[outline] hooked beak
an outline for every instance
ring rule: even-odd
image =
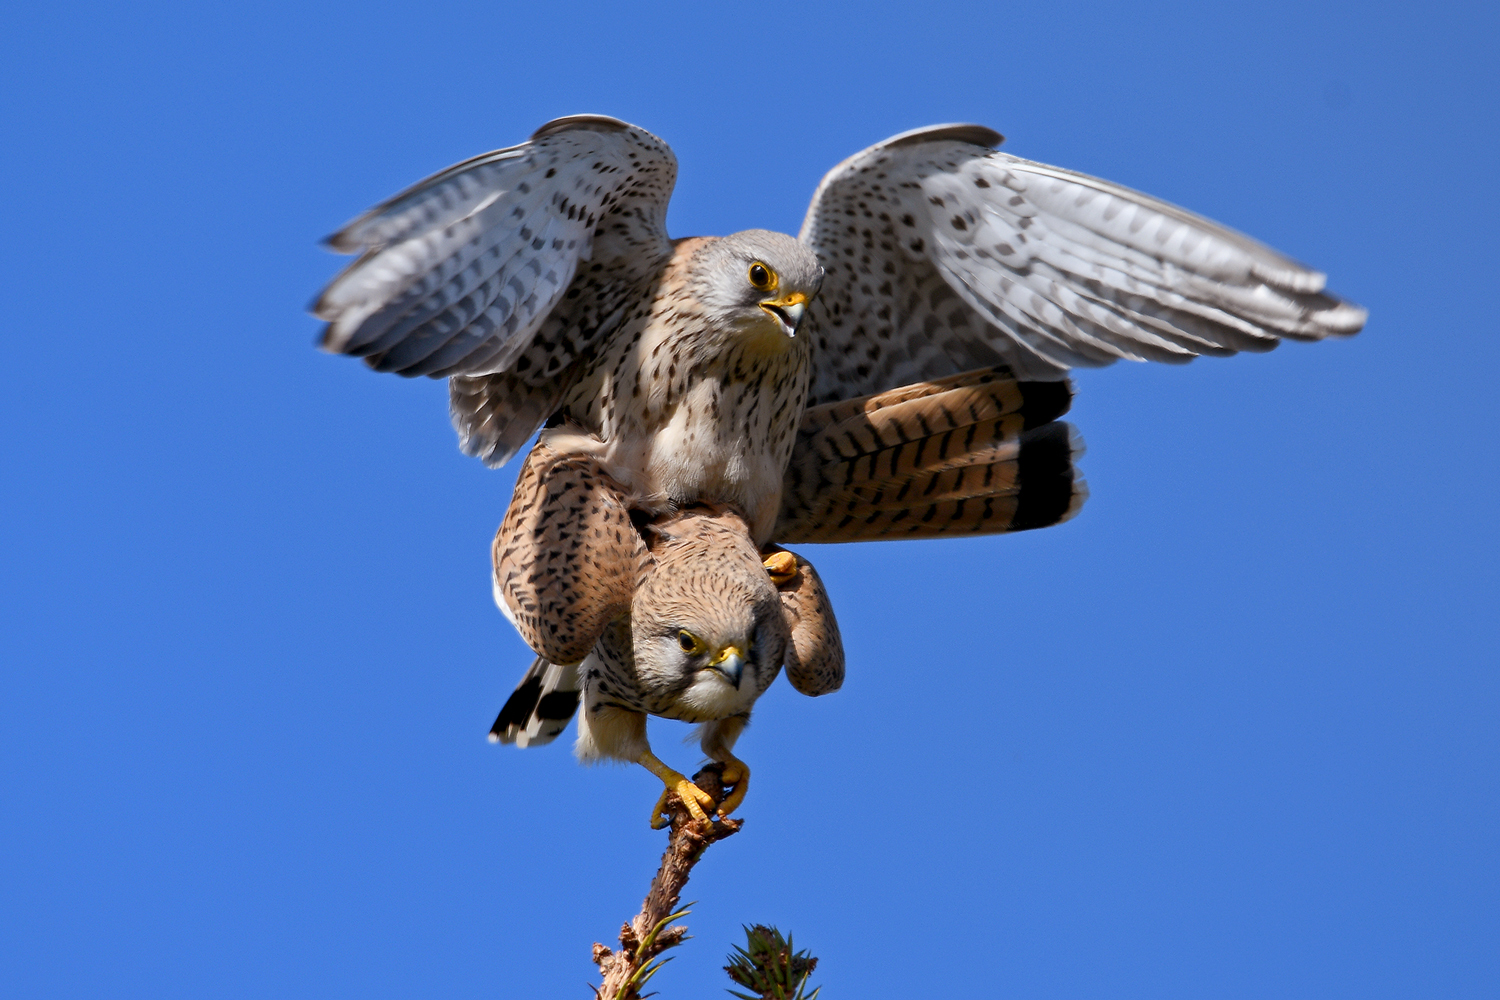
[[[730,645],[719,651],[709,662],[709,667],[721,673],[737,690],[740,686],[745,662],[745,653],[736,646]]]
[[[803,292],[794,292],[782,298],[764,301],[759,304],[762,309],[777,319],[782,328],[783,333],[789,337],[795,337],[805,312],[808,297]]]

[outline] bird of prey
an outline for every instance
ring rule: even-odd
[[[334,250],[360,254],[314,304],[326,350],[364,357],[375,370],[449,378],[452,416],[465,452],[500,466],[540,430],[537,474],[584,497],[554,526],[524,519],[550,507],[547,492],[526,500],[524,475],[496,550],[496,598],[540,658],[495,725],[499,738],[539,742],[556,734],[583,692],[611,721],[581,720],[581,752],[645,762],[672,788],[681,779],[649,754],[643,712],[706,721],[705,750],[727,763],[741,713],[776,670],[766,639],[752,671],[748,636],[778,630],[766,587],[749,569],[756,552],[778,568],[775,544],[980,534],[1043,527],[1070,517],[1084,500],[1072,428],[1058,420],[1072,400],[1067,370],[1125,359],[1176,362],[1358,332],[1366,312],[1325,292],[1324,276],[1233,230],[1117,184],[998,152],[1001,136],[979,125],[939,125],[900,134],[839,163],[818,185],[798,238],[755,229],[721,238],[669,239],[664,222],[677,164],[663,140],[617,119],[584,114],[544,124],[526,143],[464,160],[373,208],[328,239]],[[696,572],[705,597],[675,654],[661,616],[634,602]],[[711,677],[720,654],[740,672],[740,687]],[[720,559],[735,561],[737,576],[707,584]],[[695,541],[667,542],[681,516]],[[597,559],[602,538],[623,549]],[[718,597],[738,588],[733,611]]]
[[[609,117],[584,115],[550,121],[519,146],[486,153],[439,172],[360,216],[329,239],[332,249],[360,254],[315,303],[325,349],[363,357],[375,370],[450,378],[451,411],[464,451],[497,466],[548,423],[554,449],[592,456],[628,491],[633,506],[657,515],[697,501],[725,504],[743,515],[758,546],[773,541],[804,410],[982,369],[1006,369],[1022,385],[1061,381],[1070,367],[1105,365],[1119,359],[1171,361],[1272,349],[1283,338],[1310,340],[1358,332],[1366,312],[1324,292],[1324,276],[1251,239],[1175,206],[1106,181],[1001,153],[999,134],[978,125],[939,125],[899,134],[840,163],[819,183],[798,238],[754,229],[722,238],[670,239],[664,226],[677,163],[666,143],[642,129]]]
[[[810,697],[829,693],[843,684],[844,657],[835,615],[817,572],[807,560],[776,545],[756,547],[743,520],[730,507],[699,504],[656,517],[632,506],[629,493],[592,454],[553,450],[554,435],[545,432],[521,468],[513,497],[492,549],[496,602],[538,656],[492,726],[491,739],[524,747],[549,743],[582,705],[576,753],[585,761],[609,758],[643,764],[667,786],[651,817],[659,825],[668,793],[681,795],[691,814],[702,820],[699,792],[652,753],[645,734],[647,714],[699,723],[704,754],[725,764],[725,779],[735,786],[718,811],[727,816],[745,797],[750,769],[731,752],[755,702],[784,664],[793,687]],[[1087,492],[1072,462],[1079,448],[1071,427],[1057,420],[1071,402],[1066,383],[1018,382],[1006,369],[984,369],[808,409],[801,420],[774,536],[785,541],[845,541],[992,533],[1051,525],[1076,513]]]
[[[794,686],[808,695],[824,694],[841,686],[844,660],[836,621],[817,573],[807,561],[779,547],[767,557],[751,541],[746,523],[730,508],[699,504],[647,522],[629,508],[626,493],[591,456],[555,452],[542,442],[528,456],[493,549],[496,601],[539,656],[493,725],[492,739],[526,745],[546,743],[558,734],[582,701],[577,752],[584,761],[608,758],[641,763],[666,785],[651,818],[660,827],[667,798],[677,794],[696,820],[706,820],[707,795],[651,753],[646,730],[647,714],[698,723],[702,752],[725,765],[724,780],[735,787],[717,811],[726,816],[744,800],[750,769],[731,753],[756,701],[785,665]]]

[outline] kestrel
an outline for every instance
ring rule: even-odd
[[[1058,420],[1072,400],[1066,371],[1126,359],[1177,362],[1359,332],[1367,313],[1324,292],[1324,276],[1249,238],[1189,212],[1106,181],[997,152],[1001,136],[979,125],[940,125],[900,134],[839,163],[818,185],[798,238],[755,229],[721,238],[669,239],[664,220],[677,166],[668,145],[644,130],[604,116],[574,116],[545,124],[528,142],[456,164],[363,214],[328,240],[334,250],[361,254],[316,301],[326,350],[364,357],[375,370],[449,378],[452,416],[465,452],[500,466],[542,431],[496,545],[496,598],[540,658],[497,721],[496,736],[525,744],[555,737],[583,693],[580,753],[640,761],[674,788],[682,778],[651,755],[643,733],[646,713],[705,722],[704,750],[747,776],[729,751],[751,703],[783,661],[798,688],[795,642],[772,655],[789,613],[784,590],[778,617],[766,569],[785,569],[773,544],[981,534],[1044,527],[1072,516],[1085,497],[1072,428]],[[663,595],[674,586],[697,595],[692,609]]]
[[[584,761],[610,758],[643,764],[667,785],[652,818],[659,823],[667,794],[684,795],[690,812],[702,812],[691,784],[653,755],[646,738],[647,714],[700,723],[704,754],[723,763],[734,791],[719,810],[725,816],[744,799],[750,769],[731,752],[754,704],[784,663],[793,687],[813,697],[835,690],[843,683],[844,659],[836,618],[818,574],[806,560],[774,544],[758,550],[743,519],[724,506],[698,505],[655,517],[632,506],[628,493],[591,454],[554,451],[545,434],[523,463],[510,506],[493,545],[495,599],[538,657],[505,705],[491,730],[492,739],[527,747],[552,741],[582,704],[577,752]],[[1056,420],[1071,402],[1066,383],[1019,383],[1004,369],[986,369],[809,409],[802,418],[774,535],[785,540],[844,541],[1022,530],[1056,523],[1076,511],[1087,494],[1072,462],[1078,448],[1071,427]]]
[[[647,714],[697,723],[703,753],[725,765],[724,780],[735,788],[718,809],[726,816],[744,800],[750,769],[731,752],[757,700],[785,665],[795,687],[812,696],[837,689],[843,678],[843,650],[833,612],[816,572],[808,562],[780,548],[764,558],[739,515],[725,507],[693,506],[649,522],[633,517],[623,488],[609,477],[592,456],[555,453],[543,442],[530,452],[493,548],[496,601],[539,656],[496,720],[491,738],[527,746],[551,741],[582,702],[577,752],[585,762],[606,757],[643,764],[663,781],[665,788],[652,815],[659,826],[668,795],[677,794],[697,820],[703,820],[707,795],[652,754],[647,738]]]
[[[728,505],[744,517],[758,546],[772,541],[804,409],[981,369],[1006,369],[1026,385],[1060,381],[1069,368],[1128,359],[1172,361],[1274,348],[1282,337],[1310,340],[1358,332],[1366,312],[1324,292],[1324,276],[1209,220],[1109,182],[997,152],[1000,135],[978,125],[938,125],[897,135],[838,164],[819,184],[798,238],[757,230],[725,237],[671,240],[664,225],[676,160],[663,140],[617,119],[587,115],[553,120],[520,145],[484,154],[442,171],[362,215],[328,240],[332,249],[361,255],[317,300],[325,349],[364,357],[376,370],[450,378],[452,413],[464,450],[496,466],[511,458],[542,425],[555,451],[592,455],[629,492],[631,505],[657,515],[697,501]]]

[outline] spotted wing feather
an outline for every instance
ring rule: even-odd
[[[617,327],[627,308],[644,294],[671,249],[664,220],[676,173],[676,158],[662,140],[624,121],[582,114],[543,125],[527,143],[474,157],[429,177],[357,218],[325,241],[333,250],[360,256],[326,288],[311,310],[327,322],[320,343],[329,351],[359,356],[378,371],[452,378],[453,415],[464,451],[499,466],[513,456],[575,383],[582,359]]]
[[[1068,410],[1072,391],[1066,382],[1021,382],[1003,367],[978,370],[856,399],[811,407],[804,415],[783,489],[782,504],[774,536],[782,543],[854,541],[999,533],[1048,526],[1073,516],[1086,498],[1086,488],[1073,463],[1082,448],[1070,425],[1056,420]]]
[[[312,309],[328,323],[321,342],[327,350],[366,357],[373,368],[408,375],[483,375],[507,370],[567,292],[580,262],[647,247],[666,251],[665,212],[675,178],[675,158],[662,140],[626,123],[599,116],[578,116],[549,123],[522,145],[480,155],[437,173],[358,217],[326,241],[332,249],[361,256],[329,285]],[[610,231],[611,246],[599,247],[598,235]]]
[[[620,486],[607,476],[592,458],[555,453],[542,442],[532,450],[522,468],[511,503],[493,545],[495,600],[529,646],[541,657],[556,664],[576,664],[584,659],[609,623],[627,613],[639,578],[651,556],[632,522]]]
[[[502,465],[516,454],[538,429],[557,409],[564,394],[574,383],[577,372],[575,365],[553,379],[533,383],[518,373],[508,372],[476,377],[456,376],[449,380],[450,418],[459,435],[461,450],[466,454],[480,458],[493,467]]]
[[[784,616],[790,635],[784,658],[786,673],[794,688],[804,695],[817,696],[839,690],[845,673],[845,656],[836,616],[822,581],[811,563],[797,553],[790,553],[796,560],[797,571],[791,580],[778,587]],[[780,546],[771,546],[767,551],[781,551]]]
[[[1002,362],[1024,378],[1057,379],[1070,367],[1107,365],[1118,359],[1186,361],[1198,355],[1270,350],[1284,337],[1307,340],[1356,333],[1367,313],[1324,292],[1324,276],[1249,238],[1190,212],[1113,183],[994,151],[1002,137],[980,126],[938,126],[897,136],[851,157],[826,175],[815,194],[800,235],[822,259],[828,274],[809,314],[818,359],[811,400],[821,404]]]

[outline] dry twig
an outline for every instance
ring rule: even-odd
[[[639,1000],[641,989],[668,959],[658,957],[687,938],[687,927],[680,925],[667,926],[688,913],[676,907],[693,868],[710,845],[739,831],[742,822],[728,819],[710,822],[707,829],[692,819],[685,808],[675,800],[667,806],[671,819],[669,843],[639,913],[621,928],[617,951],[596,942],[591,956],[604,975],[603,984],[596,989],[596,1000]],[[712,797],[716,805],[727,795],[722,782],[722,764],[709,764],[694,776],[694,782]]]

